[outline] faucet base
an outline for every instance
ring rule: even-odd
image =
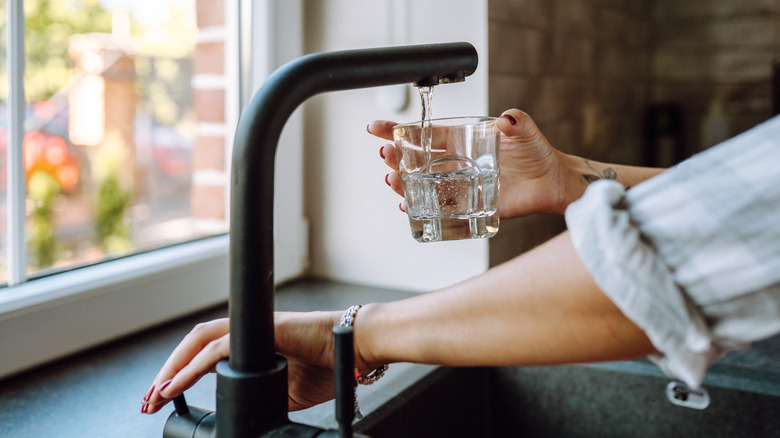
[[[175,412],[171,413],[166,422],[163,433],[163,438],[214,438],[216,433],[215,428],[215,412],[189,406],[189,412],[185,415],[180,415]]]
[[[216,426],[219,438],[256,437],[290,422],[287,415],[288,398],[287,389],[287,361],[282,357],[275,354],[275,362],[271,368],[257,373],[247,373],[234,370],[228,360],[220,361],[216,367],[217,375]]]

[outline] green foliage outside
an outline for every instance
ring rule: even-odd
[[[29,234],[28,247],[32,257],[31,264],[40,269],[52,266],[57,261],[58,247],[52,220],[54,202],[61,191],[61,186],[51,173],[39,169],[30,176],[28,184],[28,198],[33,204],[33,210],[28,225]]]
[[[95,224],[96,237],[102,249],[107,253],[116,253],[125,251],[132,248],[131,233],[125,217],[128,208],[132,200],[130,192],[122,189],[119,181],[118,174],[115,172],[110,174],[101,182],[97,199],[97,216]]]
[[[25,22],[25,94],[29,102],[49,98],[64,86],[70,78],[73,62],[68,54],[68,40],[71,35],[98,32],[111,32],[112,24],[112,14],[100,5],[98,0],[24,0]]]
[[[95,235],[98,245],[108,254],[114,254],[124,252],[132,248],[132,239],[131,230],[127,220],[127,212],[132,203],[132,176],[122,172],[127,170],[122,164],[127,162],[129,150],[123,143],[120,137],[114,134],[108,134],[103,143],[91,158],[95,166],[94,180],[98,188],[96,199]]]

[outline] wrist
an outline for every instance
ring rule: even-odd
[[[365,375],[376,369],[377,369],[388,363],[381,355],[376,347],[378,345],[375,332],[377,315],[381,314],[381,310],[382,304],[367,304],[362,307],[354,322],[355,333],[354,338],[356,367],[361,375]]]
[[[557,213],[564,214],[569,205],[580,198],[584,193],[589,183],[588,177],[584,176],[594,173],[586,164],[587,160],[577,156],[561,153],[561,157],[559,161],[561,164],[562,183],[560,201],[557,209]]]

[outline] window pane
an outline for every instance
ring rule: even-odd
[[[27,100],[24,152],[27,181],[27,218],[28,270],[32,273],[46,273],[226,231],[224,216],[224,154],[214,153],[200,159],[199,169],[213,168],[211,174],[194,168],[194,159],[205,155],[196,148],[224,149],[224,80],[214,80],[218,92],[206,97],[206,111],[196,109],[194,103],[204,100],[203,90],[196,89],[205,68],[215,70],[212,79],[224,71],[224,35],[210,51],[197,42],[203,14],[196,10],[195,0],[124,1],[120,0],[29,0],[25,3],[26,47],[25,91]],[[211,190],[205,190],[198,182],[209,178]],[[222,8],[223,1],[212,2]]]
[[[0,0],[0,284],[7,283],[7,277],[8,268],[7,259],[7,247],[8,241],[6,199],[7,201],[7,170],[6,166],[7,160],[7,128],[8,124],[7,115],[8,83],[8,72],[6,63],[7,53],[7,4],[6,0]]]

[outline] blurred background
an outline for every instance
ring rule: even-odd
[[[503,0],[439,2],[308,0],[301,2],[302,53],[383,45],[463,40],[472,42],[480,52],[479,72],[463,85],[444,87],[434,97],[434,117],[483,113],[495,116],[514,106],[530,113],[553,144],[565,152],[605,161],[666,167],[773,116],[777,58],[780,54],[780,4],[775,0]],[[231,127],[225,125],[226,65],[224,38],[209,29],[225,25],[224,1],[168,0],[25,0],[24,4],[26,57],[24,162],[27,187],[26,219],[28,275],[33,277],[226,231],[226,175]],[[306,260],[295,261],[296,271],[339,280],[427,290],[470,276],[539,244],[564,229],[562,217],[540,215],[502,222],[500,233],[487,243],[471,242],[435,249],[397,238],[408,232],[405,218],[390,213],[398,201],[380,186],[353,184],[385,174],[382,165],[360,155],[373,140],[365,136],[364,125],[373,118],[408,121],[418,116],[417,100],[410,89],[406,108],[393,110],[377,103],[373,89],[317,98],[305,104],[305,217],[313,220],[300,226]],[[6,279],[6,132],[7,71],[4,57],[0,62],[0,284]],[[375,249],[380,246],[408,277],[393,275],[378,268]],[[345,220],[344,205],[363,205],[372,213],[369,220]],[[369,162],[347,177],[337,157],[346,154]],[[0,49],[6,49],[6,0],[0,0]],[[439,274],[412,271],[426,260],[442,260]],[[392,227],[382,236],[374,230]],[[371,240],[353,238],[370,234]]]
[[[32,277],[225,231],[223,192],[212,203],[205,200],[209,188],[193,183],[193,161],[197,158],[196,144],[204,151],[217,147],[216,166],[224,162],[224,132],[219,132],[219,123],[224,121],[224,91],[208,83],[208,72],[224,70],[224,49],[221,42],[196,41],[197,28],[209,26],[208,20],[224,19],[224,5],[203,12],[199,24],[194,0],[63,0],[59,1],[28,0],[24,2],[25,24],[25,61],[24,88],[26,100],[24,155],[27,189],[26,216],[28,274]],[[6,183],[7,70],[3,56],[0,75],[0,218],[6,219]],[[4,224],[0,238],[0,284],[6,280],[5,246],[8,239]],[[0,3],[1,51],[6,53],[6,1]],[[197,73],[206,78],[204,86],[192,81]],[[208,123],[217,124],[216,133],[208,131]]]
[[[777,96],[777,61],[780,56],[780,3],[773,0],[549,0],[489,0],[488,5],[490,63],[489,112],[494,115],[514,106],[529,112],[551,142],[565,152],[601,161],[667,167],[766,120],[779,111],[772,95]],[[545,241],[565,228],[559,216],[536,216],[502,222],[500,234],[490,241],[491,266]]]

